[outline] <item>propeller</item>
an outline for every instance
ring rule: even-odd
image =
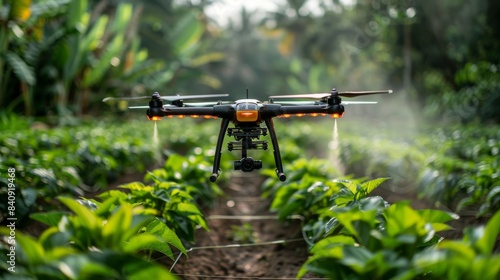
[[[183,103],[183,106],[186,107],[207,107],[216,105],[229,104],[233,102],[231,101],[218,101],[216,102],[205,102],[187,103]],[[148,109],[151,107],[149,106],[144,105],[142,106],[130,106],[127,108],[132,109]],[[165,104],[167,105],[163,105],[163,108],[172,107],[179,107],[175,105]]]
[[[147,106],[130,106],[127,108],[132,109],[148,109],[151,107]]]
[[[290,105],[294,106],[309,105],[318,105],[322,104],[317,101],[285,101],[283,102],[274,102],[271,104]],[[364,104],[376,104],[379,102],[373,101],[343,101],[339,104],[343,105],[347,105]]]
[[[394,91],[390,90],[386,90],[368,91],[348,91],[338,92],[335,90],[333,90],[329,93],[314,93],[306,94],[286,95],[282,95],[270,96],[269,98],[273,99],[290,98],[300,98],[319,99],[323,99],[332,96],[339,95],[337,96],[349,97],[353,97],[366,95],[379,94],[390,94]]]
[[[340,103],[343,105],[350,105],[361,104],[359,105],[366,104],[376,104],[379,102],[373,101],[346,101],[348,102],[344,101]]]
[[[150,99],[156,95],[157,98],[164,100],[173,102],[174,101],[182,100],[195,99],[211,98],[220,97],[226,97],[230,95],[228,94],[222,94],[200,95],[189,95],[183,96],[179,95],[169,96],[161,96],[156,92],[151,96],[127,97],[106,97],[101,101],[106,102],[110,100],[135,100],[146,99]]]
[[[235,102],[231,101],[218,101],[216,102],[200,102],[188,103],[184,103],[184,106],[189,107],[205,107],[217,105],[230,104]]]

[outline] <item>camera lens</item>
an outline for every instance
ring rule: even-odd
[[[248,158],[243,158],[237,161],[234,161],[234,170],[240,170],[244,172],[251,172],[255,169],[261,169],[262,167],[262,162],[259,160],[254,160],[254,159],[250,157]]]
[[[251,158],[243,158],[241,164],[242,171],[246,172],[250,172],[253,171],[254,167],[254,160]]]

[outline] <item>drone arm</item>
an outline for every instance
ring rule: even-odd
[[[210,180],[211,182],[215,182],[220,173],[220,171],[219,166],[220,168],[221,153],[224,137],[226,131],[228,127],[230,120],[231,119],[225,118],[221,121],[221,125],[216,146],[215,155],[214,154],[213,172],[211,176],[210,175]]]
[[[340,113],[344,112],[344,107],[341,105],[304,105],[300,106],[281,106],[279,111],[280,115],[293,114],[331,114]]]
[[[204,115],[215,116],[215,113],[213,107],[176,107],[172,108],[165,108],[161,111],[164,113],[164,116],[175,115]]]
[[[261,113],[263,118],[269,118],[276,117],[284,115],[307,114],[341,114],[345,111],[343,105],[337,104],[330,105],[326,104],[322,105],[289,105],[271,104],[267,104],[264,109]]]
[[[284,173],[281,158],[277,136],[275,132],[273,122],[271,118],[265,118],[265,123],[268,129],[273,147],[273,152],[275,160],[276,168],[276,172],[278,177],[280,181],[284,181],[286,180],[286,176]]]
[[[182,115],[191,116],[211,116],[225,118],[230,118],[234,114],[234,110],[231,106],[227,105],[216,105],[212,107],[163,107],[161,110],[161,116],[178,116]]]

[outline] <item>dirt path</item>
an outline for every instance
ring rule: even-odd
[[[294,279],[300,267],[308,257],[307,246],[300,233],[300,221],[296,220],[278,222],[269,211],[269,201],[263,200],[260,196],[260,188],[263,178],[255,174],[236,174],[228,185],[225,189],[226,197],[217,200],[213,208],[206,211],[206,215],[211,231],[207,232],[201,230],[197,231],[195,249],[188,253],[189,258],[182,256],[174,267],[172,271],[182,279]],[[217,248],[217,246],[231,244],[249,244],[248,247]],[[163,263],[171,267],[172,261],[164,259]]]

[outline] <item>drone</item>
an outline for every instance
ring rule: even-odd
[[[234,161],[234,170],[240,170],[244,172],[251,172],[256,169],[262,169],[262,161],[254,159],[248,156],[248,150],[268,150],[268,141],[261,140],[261,136],[270,136],[276,168],[276,174],[280,181],[285,181],[286,177],[283,168],[278,141],[273,122],[273,118],[296,116],[324,116],[329,115],[336,120],[344,115],[344,105],[357,104],[374,104],[378,102],[368,101],[359,101],[343,102],[340,97],[353,97],[376,94],[390,94],[393,90],[361,91],[346,91],[340,92],[333,88],[330,92],[302,94],[270,96],[268,102],[262,102],[256,99],[249,99],[247,89],[247,98],[234,101],[196,102],[190,103],[185,101],[193,99],[218,98],[230,96],[228,94],[160,96],[158,92],[153,93],[152,96],[130,97],[106,97],[103,102],[113,99],[123,100],[150,99],[148,106],[130,106],[129,109],[147,109],[146,114],[149,120],[158,121],[165,117],[170,118],[174,116],[181,118],[185,116],[222,119],[215,151],[212,173],[209,178],[211,182],[215,182],[220,174],[220,163],[224,138],[226,134],[230,137],[234,137],[234,141],[227,142],[229,151],[241,151],[241,159]],[[228,127],[231,122],[235,127]],[[263,122],[266,127],[261,127]],[[165,100],[170,104],[164,104]]]

